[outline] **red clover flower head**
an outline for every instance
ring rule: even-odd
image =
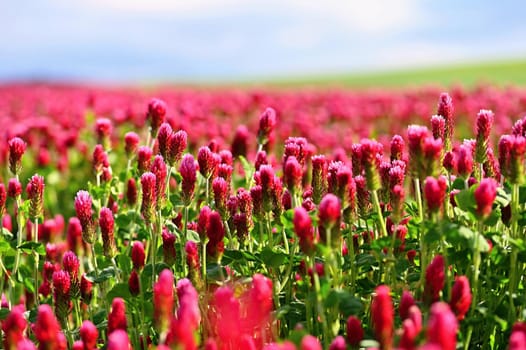
[[[387,349],[391,347],[392,339],[393,339],[394,311],[393,304],[390,295],[390,291],[388,287],[384,285],[376,287],[375,295],[371,304],[371,315],[372,323],[376,339],[380,344],[380,349]]]
[[[139,136],[137,133],[133,132],[127,132],[124,137],[125,145],[125,151],[129,159],[130,158],[137,152],[137,150],[140,140]]]
[[[149,172],[145,172],[141,177],[142,194],[141,213],[143,217],[147,223],[151,222],[155,215],[156,197],[156,177],[153,173]]]
[[[27,187],[28,198],[30,202],[29,211],[29,217],[33,220],[37,219],[43,216],[43,201],[44,183],[44,179],[42,176],[35,174],[37,175],[32,176]]]
[[[182,179],[182,192],[181,194],[185,205],[188,206],[192,199],[194,193],[196,181],[196,168],[195,161],[192,155],[186,154],[183,158],[180,167],[180,172]]]
[[[152,137],[155,137],[160,126],[164,122],[166,113],[166,103],[158,98],[153,98],[148,104],[147,116],[146,116],[149,122],[151,129],[151,133]]]
[[[143,243],[139,241],[137,241],[133,243],[131,251],[131,257],[133,265],[133,269],[141,271],[145,264],[145,251]]]
[[[103,244],[103,249],[105,257],[111,258],[115,256],[116,252],[115,242],[114,235],[114,221],[113,212],[108,207],[104,207],[100,209],[99,219],[99,223]]]
[[[21,167],[21,159],[26,150],[27,146],[25,142],[19,137],[15,137],[10,139],[8,143],[9,151],[9,168],[12,174],[15,175],[19,174]]]

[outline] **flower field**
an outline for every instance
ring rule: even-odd
[[[526,279],[526,191],[524,162],[526,151],[526,88],[480,86],[471,90],[456,87],[447,92],[434,88],[397,90],[293,89],[174,88],[138,89],[73,85],[0,84],[0,211],[3,226],[0,238],[0,320],[3,349],[287,349],[513,349],[526,349]]]

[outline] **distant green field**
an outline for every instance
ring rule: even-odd
[[[521,60],[445,66],[425,68],[406,69],[380,72],[369,72],[365,73],[317,75],[286,79],[281,78],[265,80],[264,84],[283,86],[328,85],[334,85],[361,88],[384,87],[403,87],[431,85],[449,86],[455,84],[461,84],[465,86],[473,86],[479,83],[490,83],[500,85],[526,85],[526,59]]]

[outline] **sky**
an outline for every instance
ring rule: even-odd
[[[312,0],[21,0],[0,0],[0,81],[32,79],[72,80],[118,82],[235,80],[272,78],[341,73],[355,73],[412,67],[526,58],[526,1],[454,0],[433,1],[427,0]]]

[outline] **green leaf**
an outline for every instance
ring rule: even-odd
[[[186,240],[188,241],[189,240],[196,242],[200,242],[200,237],[198,233],[196,231],[192,230],[187,230]]]
[[[472,239],[469,241],[470,249],[474,252],[478,245],[478,251],[482,253],[488,252],[490,247],[484,236],[482,236],[479,232],[475,232]]]
[[[459,208],[465,211],[466,211],[470,212],[475,210],[476,206],[476,202],[474,197],[473,188],[473,187],[470,189],[461,191],[455,195],[455,200]]]
[[[0,308],[0,320],[2,320],[6,319],[9,314],[10,314],[10,310],[6,308]]]
[[[27,277],[23,280],[24,287],[30,292],[33,293],[35,292],[35,282],[33,278]]]
[[[290,209],[286,211],[281,215],[280,220],[285,230],[293,230],[294,228],[293,220],[294,214],[294,209]]]
[[[245,181],[248,186],[251,182],[254,170],[254,168],[252,164],[248,162],[248,161],[245,157],[241,156],[238,157],[241,162],[245,175]]]
[[[10,244],[7,242],[3,240],[1,240],[0,243],[0,254],[2,255],[6,254],[11,251],[13,250]]]
[[[136,219],[136,215],[135,211],[128,211],[127,213],[123,213],[118,215],[115,219],[115,222],[118,227],[126,227]]]
[[[508,206],[511,200],[511,196],[510,194],[506,192],[504,188],[498,187],[497,190],[497,196],[495,200],[496,203],[502,207],[504,207]],[[526,192],[526,186],[521,186],[519,189],[524,188]],[[523,203],[525,202],[520,202]]]
[[[100,271],[99,272],[98,276],[96,276],[95,271],[92,271],[87,274],[87,278],[94,283],[101,283],[108,280],[116,275],[116,271],[114,267],[113,266],[109,266]]]
[[[26,241],[17,247],[17,249],[19,249],[26,253],[30,253],[35,252],[40,255],[46,255],[46,251],[44,246],[43,243],[30,241]]]
[[[281,266],[286,262],[287,258],[287,254],[286,254],[282,252],[276,252],[271,249],[272,248],[266,247],[261,251],[260,259],[264,262],[264,264],[270,267],[277,268]]]
[[[14,235],[6,228],[2,227],[2,235],[5,239],[9,241],[13,239]]]
[[[125,300],[129,300],[132,296],[129,290],[129,287],[127,283],[119,283],[114,285],[112,289],[108,292],[106,297],[109,303],[110,301],[110,304],[112,300],[117,297],[123,298]]]
[[[465,180],[460,177],[457,177],[454,181],[452,185],[452,189],[463,190],[464,190],[466,186],[465,184]]]

